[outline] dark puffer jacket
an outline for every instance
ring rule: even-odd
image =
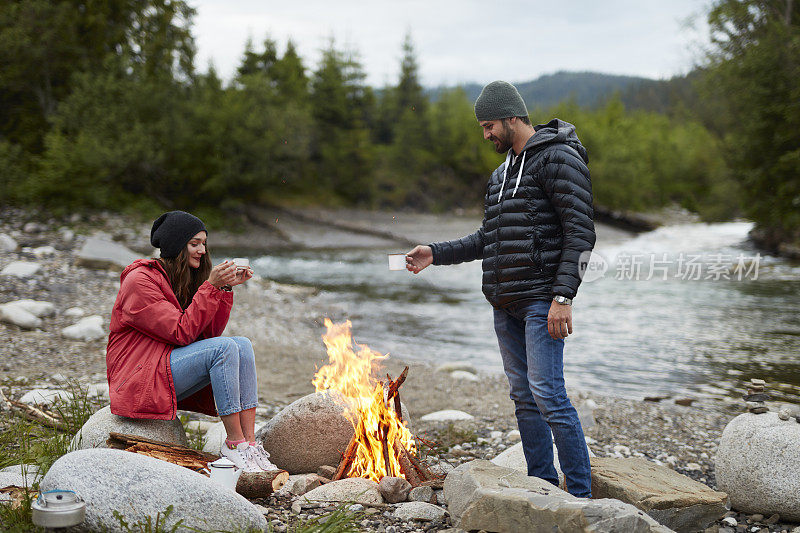
[[[496,308],[527,300],[548,300],[557,294],[572,298],[576,295],[580,281],[578,260],[582,252],[592,250],[595,242],[591,186],[586,149],[580,144],[573,125],[554,118],[548,124],[535,126],[536,132],[528,141],[520,155],[510,165],[510,151],[505,163],[494,171],[487,186],[484,218],[481,228],[471,235],[451,241],[431,244],[434,265],[446,265],[481,259],[483,268],[482,289],[488,301]]]

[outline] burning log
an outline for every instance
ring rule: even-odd
[[[413,487],[419,486],[422,482],[417,471],[413,465],[409,457],[411,454],[400,445],[398,449],[399,455],[398,459],[400,463],[403,476]]]
[[[409,367],[407,365],[395,382],[391,378],[387,373],[387,377],[389,381],[389,385],[387,395],[387,403],[393,399],[394,399],[394,407],[397,418],[401,423],[403,421],[401,404],[399,394],[399,388],[403,383],[407,376]]]
[[[355,458],[358,446],[358,439],[355,431],[353,437],[352,437],[335,473],[331,479],[333,481],[339,480],[345,478],[348,474],[352,465],[352,463]]]

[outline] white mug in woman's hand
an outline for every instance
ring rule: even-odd
[[[249,269],[250,267],[249,259],[247,258],[243,258],[239,257],[241,258],[235,258],[231,261],[236,265],[237,271],[237,272],[242,270]]]

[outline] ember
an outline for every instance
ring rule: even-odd
[[[363,345],[354,343],[351,334],[351,322],[336,324],[325,318],[326,334],[322,336],[329,355],[329,363],[318,370],[313,381],[317,392],[328,391],[336,392],[346,404],[345,414],[354,427],[354,434],[333,479],[348,477],[362,477],[378,482],[385,476],[404,477],[413,487],[436,477],[415,457],[415,440],[403,421],[398,389],[407,376],[407,367],[395,381],[387,374],[388,382],[379,381],[373,374],[377,371],[376,363],[387,357]]]

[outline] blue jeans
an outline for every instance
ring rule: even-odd
[[[175,390],[178,401],[188,397],[211,384],[218,415],[223,416],[257,407],[258,402],[256,373],[254,352],[250,340],[244,337],[215,337],[198,341],[186,346],[173,348],[170,358],[170,363]]]
[[[577,412],[567,396],[563,375],[563,356],[564,340],[553,339],[547,331],[547,318],[551,301],[528,301],[494,311],[494,323],[504,367],[510,386],[510,397],[515,403],[515,413],[520,433],[529,476],[537,476],[558,486],[558,477],[554,464],[552,441],[555,441],[560,464],[565,476],[568,492],[577,497],[591,497],[591,476],[589,458],[584,436]]]

